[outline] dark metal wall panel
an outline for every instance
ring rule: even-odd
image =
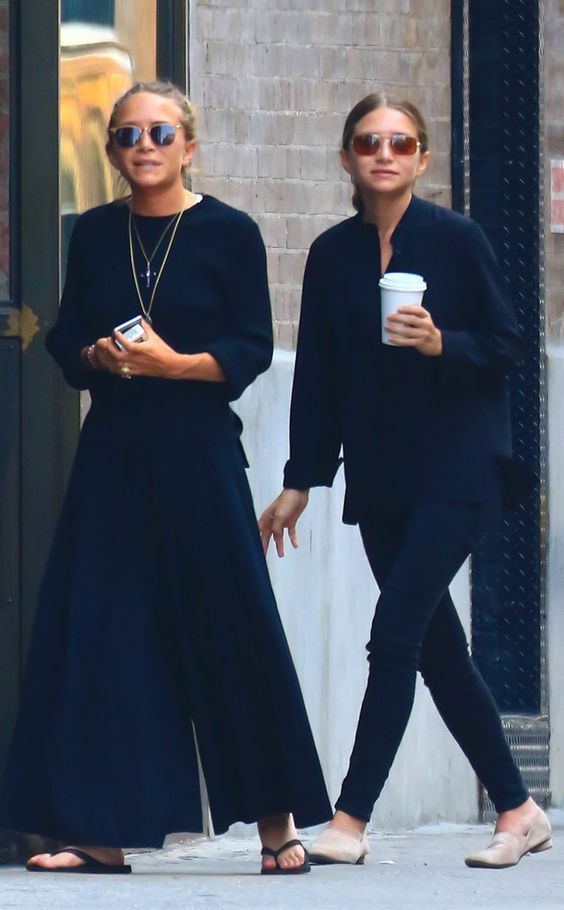
[[[483,225],[496,251],[508,282],[526,344],[526,356],[511,377],[514,443],[516,455],[533,469],[538,479],[534,489],[518,507],[506,516],[500,528],[489,536],[472,561],[473,650],[478,664],[493,692],[500,709],[511,714],[539,714],[543,709],[541,677],[542,601],[540,489],[541,419],[540,399],[539,180],[539,4],[530,0],[472,0],[470,7],[470,105],[471,215]]]
[[[453,205],[478,219],[490,237],[507,278],[526,341],[527,352],[521,367],[512,377],[513,425],[516,454],[536,472],[537,484],[526,500],[489,535],[472,561],[473,653],[503,712],[502,720],[509,745],[530,791],[540,805],[550,805],[549,766],[550,727],[546,672],[545,607],[544,579],[546,540],[546,453],[542,255],[539,245],[542,191],[540,158],[542,79],[542,2],[495,0],[452,0]],[[496,812],[483,788],[480,792],[480,813],[483,820],[494,820]]]

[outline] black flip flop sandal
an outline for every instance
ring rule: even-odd
[[[268,875],[293,875],[307,873],[311,871],[311,867],[309,861],[309,856],[301,841],[297,839],[292,839],[285,843],[277,851],[267,847],[261,848],[261,856],[270,856],[274,858],[276,865],[274,869],[261,869],[261,874]],[[301,846],[304,851],[304,861],[300,866],[283,869],[278,864],[278,857],[286,850],[293,846]]]
[[[38,864],[28,862],[25,869],[30,872],[51,873],[71,873],[94,874],[126,874],[131,873],[131,866],[123,864],[115,865],[103,863],[81,850],[76,848],[64,848],[50,854],[52,857],[64,853],[69,853],[84,861],[82,865],[70,867],[45,867]]]

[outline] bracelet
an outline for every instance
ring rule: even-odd
[[[92,370],[97,370],[98,368],[94,356],[95,348],[95,344],[92,344],[84,349],[83,355]]]

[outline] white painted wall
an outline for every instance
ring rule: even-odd
[[[272,581],[304,693],[331,798],[335,801],[347,766],[368,669],[365,653],[377,592],[360,541],[359,529],[341,524],[343,477],[340,471],[333,490],[313,489],[309,505],[299,525],[300,550],[289,549],[283,561],[273,551],[268,555]],[[468,763],[444,727],[424,686],[419,682],[414,711],[392,773],[377,806],[372,822],[386,831],[439,819],[461,822],[477,818],[477,783]],[[288,413],[294,356],[277,350],[272,368],[247,391],[237,408],[245,424],[244,445],[251,465],[249,476],[258,515],[278,494],[288,447],[287,438]],[[462,619],[468,629],[470,611],[468,573],[466,566],[455,580],[453,591]]]

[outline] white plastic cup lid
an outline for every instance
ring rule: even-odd
[[[390,272],[383,275],[379,282],[379,286],[384,289],[393,290],[416,291],[426,291],[427,285],[422,276],[414,273]]]

